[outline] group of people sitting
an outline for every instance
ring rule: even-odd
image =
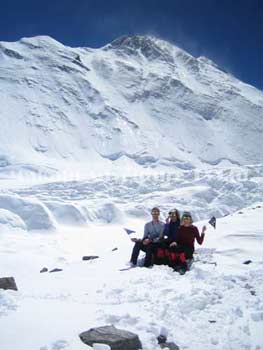
[[[160,212],[159,208],[155,207],[151,210],[152,220],[145,224],[143,239],[132,238],[131,240],[135,243],[130,260],[131,265],[137,265],[137,260],[141,250],[146,253],[144,263],[144,267],[149,267],[155,264],[165,264],[170,266],[179,272],[187,270],[187,262],[193,258],[195,239],[200,245],[203,243],[206,229],[206,226],[203,226],[201,234],[196,226],[194,226],[192,216],[190,212],[184,212],[181,218],[179,212],[176,208],[170,211],[165,223],[159,220]]]

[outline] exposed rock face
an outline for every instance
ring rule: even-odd
[[[103,327],[93,328],[88,331],[84,332],[79,335],[81,340],[86,344],[90,346],[96,343],[109,345],[111,348],[111,350],[138,350],[142,348],[142,345],[137,335],[133,333],[123,330],[118,329],[113,326],[105,326]]]

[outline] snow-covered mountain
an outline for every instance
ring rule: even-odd
[[[117,165],[130,168],[170,166],[186,169],[211,165],[253,164],[262,163],[263,134],[263,93],[255,88],[243,83],[217,66],[205,57],[196,58],[168,42],[147,36],[122,37],[99,49],[67,47],[49,37],[41,36],[32,38],[24,38],[17,42],[0,42],[0,97],[1,101],[0,114],[0,166],[3,170],[18,163],[29,164],[33,166],[43,165],[60,168],[64,165],[73,164],[86,165],[88,169],[98,164],[105,169]]]
[[[0,43],[0,277],[13,276],[18,284],[18,291],[0,289],[0,328],[1,350],[66,350],[109,349],[100,343],[92,348],[82,343],[79,337],[80,332],[98,326],[110,324],[137,333],[142,341],[143,350],[158,350],[157,337],[163,329],[182,350],[262,350],[263,300],[262,248],[263,180],[263,93],[241,82],[204,57],[195,58],[184,51],[164,41],[150,37],[121,37],[101,49],[69,48],[48,37],[25,38],[15,43]],[[161,210],[161,220],[174,206],[181,211],[190,210],[199,229],[214,215],[217,219],[216,230],[209,225],[203,245],[197,249],[191,270],[182,277],[167,266],[155,266],[151,269],[139,268],[124,272],[123,268],[128,261],[133,246],[122,227],[134,229],[134,236],[141,237],[146,220],[150,220],[150,209],[157,205]],[[68,172],[71,168],[80,170],[81,178],[73,180]],[[29,173],[60,176],[49,179],[41,176],[33,182]],[[99,255],[97,260],[81,261],[82,255]],[[44,267],[51,272],[55,268],[63,269],[55,273],[39,273]],[[28,182],[19,176],[21,171],[27,173]]]

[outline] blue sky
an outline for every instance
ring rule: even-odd
[[[110,0],[47,0],[43,1],[35,0],[1,0],[0,7],[0,41],[15,41],[23,37],[28,37],[38,35],[49,35],[66,45],[75,46],[100,47],[122,35],[142,34],[150,34],[170,41],[189,52],[195,56],[205,55],[240,79],[263,90],[263,0],[134,0],[130,1]]]

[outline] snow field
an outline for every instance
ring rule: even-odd
[[[162,328],[168,331],[169,340],[174,341],[183,349],[222,349],[226,350],[247,349],[263,349],[263,343],[260,330],[263,323],[263,280],[261,250],[262,252],[262,235],[255,240],[253,234],[256,229],[262,233],[259,220],[262,216],[263,204],[259,204],[243,210],[243,214],[236,213],[218,220],[218,229],[208,228],[205,245],[197,249],[196,262],[185,276],[181,276],[165,266],[155,266],[151,269],[139,268],[126,271],[119,271],[128,260],[132,249],[132,244],[120,225],[112,224],[95,226],[91,224],[85,228],[60,227],[61,231],[45,235],[38,233],[34,235],[21,231],[20,233],[2,234],[0,265],[5,272],[15,276],[20,292],[0,291],[1,309],[0,325],[2,346],[4,350],[10,350],[19,345],[21,350],[36,349],[55,350],[60,349],[77,350],[88,348],[76,340],[79,333],[92,327],[110,324],[138,333],[142,341],[144,350],[158,350],[156,338]],[[62,272],[39,274],[40,269],[44,266],[64,268]],[[145,221],[141,219],[133,220],[129,223],[139,232]],[[81,260],[82,255],[98,254],[101,258],[88,262]],[[242,250],[233,251],[233,247],[236,243],[236,236],[240,236],[238,246],[243,246]],[[253,262],[248,265],[242,264],[249,256]],[[17,334],[28,334],[22,339],[13,336]],[[240,235],[244,226],[246,221],[246,232],[244,236]],[[232,252],[230,260],[227,248]],[[225,248],[221,250],[221,241]],[[118,251],[111,251],[117,246]]]

